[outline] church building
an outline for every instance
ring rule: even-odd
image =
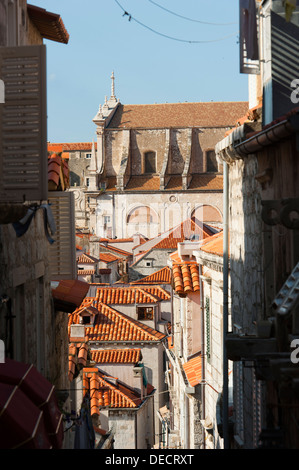
[[[99,237],[116,238],[127,238],[139,233],[145,237],[152,238],[189,218],[195,217],[199,220],[213,226],[222,227],[222,203],[223,181],[222,168],[215,156],[215,146],[248,110],[248,102],[214,102],[142,104],[135,105],[123,104],[115,97],[115,78],[112,72],[111,95],[100,107],[93,121],[96,127],[96,140],[90,146],[83,185],[70,188],[82,194],[76,200],[83,202],[89,213],[88,226],[90,232]],[[69,151],[69,163],[73,176],[80,171],[80,159],[74,158]]]

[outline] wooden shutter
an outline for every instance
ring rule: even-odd
[[[240,73],[249,74],[260,74],[260,65],[259,58],[251,59],[248,55],[245,38],[244,23],[243,21],[244,11],[243,12],[244,4],[247,8],[248,2],[243,0],[239,0],[239,29],[240,33],[239,42],[240,64]],[[252,28],[253,27],[252,22],[249,22],[248,27],[251,35],[255,35],[255,39],[258,48],[259,40],[259,29],[258,12],[255,4],[256,16],[256,21],[255,26],[256,30],[253,31]]]
[[[46,200],[48,195],[47,184],[47,122],[46,99],[46,45],[38,46],[0,47],[0,79],[4,80],[5,90],[5,103],[0,105],[0,201],[12,202],[35,201]]]
[[[56,232],[53,237],[55,241],[53,244],[49,245],[49,261],[51,280],[77,279],[76,259],[75,236],[74,196],[73,192],[54,191],[49,193],[48,199],[55,220],[56,228]]]

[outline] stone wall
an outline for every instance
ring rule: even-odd
[[[242,325],[244,332],[249,334],[255,332],[253,321],[257,319],[261,314],[263,306],[261,301],[262,297],[262,241],[261,237],[262,229],[260,194],[260,184],[256,181],[255,176],[257,172],[257,162],[256,157],[250,156],[243,160],[239,160],[229,167],[229,182],[230,212],[229,216],[230,238],[230,257],[232,308],[233,322]]]
[[[67,346],[67,320],[66,315],[56,314],[53,306],[50,285],[48,258],[48,249],[49,243],[45,234],[44,227],[43,212],[38,210],[27,231],[24,235],[18,238],[11,224],[0,226],[0,296],[7,295],[12,301],[12,314],[16,317],[12,319],[13,331],[13,356],[15,360],[34,364],[43,375],[54,384],[58,384],[60,375],[67,370],[64,363],[67,356],[63,357],[63,353]],[[0,305],[1,312],[0,319],[0,338],[7,343],[6,330],[6,325],[2,311],[5,312],[6,305]]]
[[[236,333],[235,324],[242,328],[238,333],[247,334],[253,334],[257,331],[253,322],[263,317],[263,300],[262,251],[262,230],[260,186],[255,177],[257,173],[257,160],[255,156],[249,156],[242,160],[238,160],[229,166],[229,182],[230,212],[229,216],[230,236],[230,260],[232,329]],[[252,448],[253,442],[253,418],[252,414],[253,406],[253,382],[252,371],[250,367],[242,367],[242,376],[236,381],[234,372],[234,404],[237,403],[237,392],[243,391],[243,421],[236,426],[247,430],[244,434],[244,448]],[[234,371],[238,365],[234,362]]]

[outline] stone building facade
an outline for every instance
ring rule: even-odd
[[[33,365],[41,375],[58,389],[67,389],[68,352],[67,325],[65,312],[56,309],[53,300],[51,285],[53,270],[53,258],[50,253],[53,233],[53,219],[57,220],[55,214],[49,210],[47,142],[46,135],[46,46],[42,43],[45,38],[67,44],[68,34],[59,15],[47,11],[28,4],[26,0],[18,0],[12,1],[0,0],[0,45],[1,63],[0,76],[5,86],[4,100],[0,105],[1,146],[0,217],[0,337],[5,346],[5,360],[11,360],[23,364]],[[17,435],[17,431],[11,422],[2,433],[11,430]],[[8,114],[15,123],[8,128],[7,121]],[[15,108],[24,113],[22,118],[15,116]],[[19,65],[9,71],[9,61]],[[22,71],[14,81],[13,75],[17,69]],[[57,226],[56,239],[62,234]],[[34,71],[34,87],[32,83],[32,71]],[[67,437],[63,445],[69,446]],[[70,403],[66,403],[63,397],[64,404],[67,408]],[[18,163],[18,178],[15,168]],[[31,95],[28,101],[28,89]],[[36,448],[41,444],[35,442]],[[42,415],[39,422],[45,419]],[[52,413],[57,411],[54,406]],[[16,92],[18,95],[16,107]]]
[[[68,152],[71,172],[72,190],[76,192],[77,208],[77,221],[99,237],[126,238],[138,233],[150,238],[194,215],[201,220],[218,225],[222,224],[222,170],[215,157],[214,146],[236,122],[237,118],[246,112],[248,104],[244,102],[223,102],[138,105],[123,105],[116,99],[114,85],[114,75],[112,74],[111,96],[99,109],[93,121],[96,126],[96,142],[91,144],[79,154],[78,150],[81,144],[73,144],[73,151]],[[59,144],[64,146],[66,152],[69,144]],[[84,210],[89,214],[84,218]]]

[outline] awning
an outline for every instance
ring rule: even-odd
[[[80,306],[83,300],[87,294],[89,289],[89,284],[83,281],[75,280],[62,280],[58,281],[52,281],[51,283],[53,300],[54,300],[55,309],[68,313],[72,313],[76,308]]]
[[[43,377],[33,365],[21,363],[7,358],[5,362],[0,364],[0,431],[1,437],[0,444],[0,448],[32,448],[39,449],[61,448],[63,441],[63,426],[62,415],[58,407],[58,403],[55,395],[54,386]]]
[[[202,360],[201,355],[199,355],[189,360],[189,361],[183,364],[183,368],[185,372],[186,376],[191,387],[194,387],[200,383],[202,378],[202,374],[201,361]]]

